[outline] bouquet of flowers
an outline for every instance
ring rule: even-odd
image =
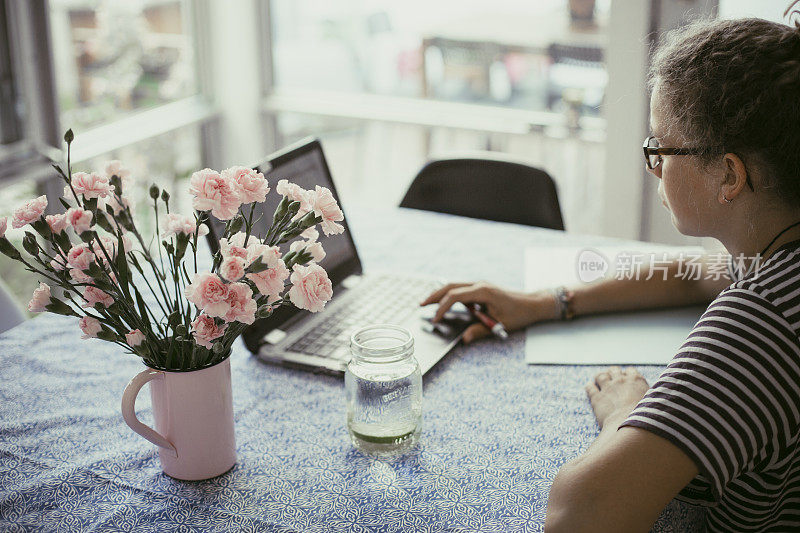
[[[153,184],[149,191],[156,227],[161,229],[155,253],[136,227],[129,197],[132,178],[117,160],[106,163],[104,173],[72,173],[69,154],[74,135],[70,129],[64,136],[67,146],[67,172],[53,165],[66,184],[61,202],[65,212],[45,215],[48,201],[44,195],[27,202],[12,212],[12,228],[27,227],[22,243],[27,259],[5,236],[8,220],[0,217],[0,251],[45,279],[34,292],[28,307],[30,312],[48,312],[77,317],[84,338],[97,338],[117,344],[141,358],[146,365],[161,370],[196,370],[217,364],[229,355],[233,342],[254,319],[270,316],[275,308],[289,303],[312,312],[321,311],[332,296],[332,286],[325,270],[317,264],[325,255],[316,226],[326,235],[343,233],[343,214],[329,189],[306,190],[283,179],[278,182],[275,190],[283,197],[274,214],[271,225],[264,235],[254,233],[256,204],[265,201],[270,188],[262,173],[239,165],[220,172],[205,168],[191,175],[189,190],[196,213],[189,216],[170,211],[170,195]],[[207,223],[211,216],[227,223],[210,271],[198,271],[198,239],[208,233]]]

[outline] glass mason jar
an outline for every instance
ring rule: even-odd
[[[420,367],[414,356],[414,338],[408,330],[394,325],[382,324],[368,326],[356,331],[351,338],[351,350],[352,356],[345,373],[345,384],[347,403],[347,426],[353,444],[363,452],[379,454],[391,454],[412,446],[418,439],[421,428],[422,410],[422,381]]]

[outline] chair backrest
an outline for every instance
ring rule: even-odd
[[[420,170],[399,206],[490,220],[515,223],[552,229],[563,230],[564,226],[555,183],[547,173],[540,169],[516,162],[491,159],[471,158],[431,160]]]

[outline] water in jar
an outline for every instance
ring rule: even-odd
[[[394,379],[377,380],[360,377],[351,372],[346,375],[346,388],[348,392],[348,429],[354,444],[359,448],[370,453],[391,452],[411,446],[417,439],[421,428],[422,410],[421,393],[422,383],[419,368],[411,374]]]
[[[413,338],[408,330],[392,325],[374,325],[363,328],[354,334],[351,340],[352,357],[345,374],[345,385],[347,400],[347,424],[351,439],[356,447],[368,453],[395,453],[413,445],[418,439],[421,427],[422,409],[422,380],[419,366],[413,355]]]

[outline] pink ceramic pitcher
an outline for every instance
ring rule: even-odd
[[[122,399],[122,412],[125,422],[137,433],[157,446],[163,471],[172,477],[184,480],[200,480],[217,476],[232,468],[236,461],[236,452],[232,401],[230,357],[209,368],[186,372],[161,371],[147,368],[134,377],[126,387]],[[141,388],[149,381],[155,425],[155,430],[139,421],[135,413],[135,400]]]

